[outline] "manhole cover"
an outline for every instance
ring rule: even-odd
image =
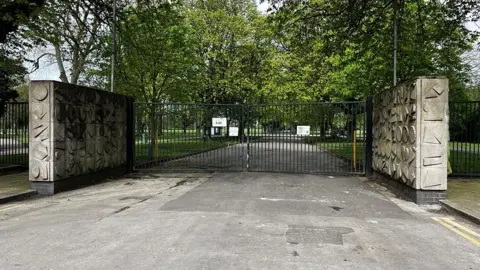
[[[289,225],[289,228],[287,229],[286,236],[287,242],[291,244],[328,244],[343,245],[342,235],[354,232],[353,229],[346,227],[329,227],[311,226],[293,225]]]

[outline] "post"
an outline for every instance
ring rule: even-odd
[[[247,126],[247,136],[246,140],[247,146],[247,159],[246,161],[247,163],[246,169],[248,172],[250,160],[250,120],[251,114],[250,116],[251,110],[251,105],[245,105],[247,109],[247,122],[246,120]]]
[[[127,128],[126,133],[126,145],[127,165],[127,173],[132,173],[134,168],[135,158],[135,130],[134,107],[134,100],[132,97],[128,97],[127,100],[127,112],[126,121],[127,119],[126,128]]]
[[[366,109],[366,129],[365,156],[365,172],[367,177],[372,176],[373,172],[372,164],[373,156],[373,103],[373,99],[371,96],[367,97],[365,111]]]
[[[112,46],[111,65],[111,92],[114,92],[115,82],[115,66],[116,46],[116,0],[113,0],[113,9],[112,28]]]
[[[401,84],[388,91],[376,95],[374,99],[373,132],[374,136],[373,147],[373,169],[384,175],[385,183],[391,183],[392,188],[419,204],[437,204],[446,197],[447,181],[448,153],[449,128],[448,123],[449,118],[448,109],[449,82],[446,77],[419,77]]]
[[[356,143],[357,145],[356,136],[356,129],[354,126],[353,135],[353,168],[356,169],[356,150],[357,146]]]
[[[158,161],[158,155],[159,157],[158,150],[158,129],[156,125],[155,124],[154,137],[154,145],[153,143],[154,149],[154,160],[157,161]],[[168,129],[167,130],[168,132]]]
[[[397,0],[393,0],[393,86],[396,86],[397,82]]]
[[[127,142],[134,143],[127,138],[127,132],[133,132],[133,128],[127,129],[128,123],[133,121],[127,119],[130,101],[126,96],[76,85],[50,81],[32,81],[29,90],[29,111],[33,112],[29,118],[29,178],[32,188],[42,195],[52,195],[58,192],[80,186],[93,183],[106,178],[124,175],[129,169],[127,157],[132,155],[131,149],[127,148]],[[115,111],[119,113],[113,114],[109,112]]]

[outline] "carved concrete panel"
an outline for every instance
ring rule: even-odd
[[[30,109],[31,113],[30,122],[30,181],[55,181],[74,176],[82,175],[109,168],[124,166],[126,162],[126,120],[127,100],[125,96],[79,86],[49,81],[33,81],[30,87]]]
[[[33,181],[51,181],[51,174],[52,142],[51,104],[53,99],[51,93],[51,84],[46,82],[39,82],[30,86],[29,103],[30,118],[29,129],[29,151],[30,155],[29,160],[29,179]]]
[[[415,80],[403,83],[392,89],[374,97],[373,138],[373,169],[383,173],[416,189],[433,190],[445,190],[447,178],[448,117],[448,82],[447,78],[427,77],[422,77]]]

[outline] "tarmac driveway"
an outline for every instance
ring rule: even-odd
[[[294,135],[276,134],[267,134],[252,140],[247,146],[247,143],[240,143],[232,145],[163,163],[152,170],[171,171],[239,171],[274,172],[323,173],[343,173],[360,172],[361,168],[352,169],[352,164],[314,145],[306,143],[304,137]]]
[[[223,173],[219,174],[188,175],[184,174],[171,175],[143,174],[49,197],[0,206],[0,268],[5,269],[243,269],[478,269],[480,262],[480,248],[437,222],[430,217],[449,218],[441,213],[431,213],[411,203],[392,198],[382,189],[358,177],[349,177],[256,173]],[[478,227],[461,222],[473,232],[479,233]]]

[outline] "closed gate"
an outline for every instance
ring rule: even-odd
[[[366,107],[364,102],[333,102],[327,103],[233,105],[144,103],[135,103],[135,144],[135,170],[154,170],[178,172],[199,171],[249,171],[272,172],[313,173],[365,173]]]

